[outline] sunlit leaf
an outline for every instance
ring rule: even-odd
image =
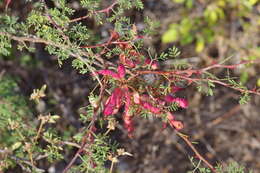
[[[162,36],[162,42],[164,43],[168,43],[173,42],[178,40],[178,31],[176,29],[172,28],[171,29],[165,32]]]
[[[205,41],[203,37],[198,37],[196,41],[196,48],[195,49],[197,53],[198,51],[198,53],[202,51],[204,49],[205,45]]]
[[[257,82],[257,86],[260,87],[260,78],[258,78]]]

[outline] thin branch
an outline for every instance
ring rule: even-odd
[[[26,168],[21,164],[23,163],[33,168],[35,171],[40,172],[44,172],[46,171],[35,166],[29,161],[25,159],[14,156],[6,156],[8,157],[15,161],[19,166],[21,166],[22,169],[28,172],[31,172],[31,170],[27,168]]]
[[[43,3],[46,13],[46,15],[49,20],[52,24],[52,26],[53,24],[55,28],[60,32],[64,39],[68,41],[69,42],[70,41],[68,36],[65,35],[63,31],[65,29],[63,28],[56,23],[56,22],[48,12],[49,9],[45,1],[43,0],[40,1]]]
[[[2,70],[0,73],[0,80],[1,80],[5,73],[5,70]]]
[[[230,69],[234,69],[241,65],[252,63],[259,63],[260,61],[259,59],[255,59],[257,60],[246,60],[239,62],[241,63],[229,65],[215,64],[211,65],[200,70],[202,72],[204,72],[214,68],[221,68]]]
[[[8,33],[4,32],[0,32],[0,35],[5,36],[6,36],[11,39],[16,41],[24,43],[25,42],[39,43],[56,47],[61,48],[65,50],[67,50],[71,49],[71,47],[70,45],[66,45],[58,43],[51,41],[36,37],[30,37],[18,36],[12,35]],[[81,55],[87,56],[91,56],[86,52],[79,50],[77,51],[79,51]],[[98,66],[101,67],[103,67],[104,66],[95,61],[93,63]],[[76,58],[79,56],[71,52],[70,55]],[[83,61],[87,63],[92,63],[87,59],[83,59]],[[96,56],[95,59],[96,57],[98,61],[98,59]]]
[[[247,92],[248,93],[253,94],[260,95],[260,92],[259,92],[255,90],[250,90],[233,86],[233,85],[223,82],[219,80],[208,78],[198,78],[190,77],[194,74],[199,75],[197,74],[202,74],[209,70],[216,68],[233,69],[243,64],[255,63],[259,63],[260,61],[260,60],[246,60],[248,61],[243,61],[237,64],[232,65],[228,65],[214,64],[205,68],[200,69],[196,70],[192,69],[182,70],[160,71],[145,70],[141,71],[135,71],[138,72],[127,80],[129,81],[140,75],[145,74],[154,74],[161,75],[165,76],[170,75],[174,76],[178,78],[184,79],[191,82],[204,81],[209,81],[226,87],[231,88],[240,92],[243,93]]]
[[[178,132],[177,131],[177,135],[183,139],[186,143],[193,151],[198,158],[202,161],[211,169],[213,173],[217,173],[217,172],[213,166],[202,156],[190,141],[187,136],[182,134]]]
[[[112,41],[114,42],[109,42],[93,45],[91,45],[87,46],[89,45],[83,46],[80,47],[83,48],[94,48],[101,47],[105,47],[112,44],[118,45],[116,44],[126,44],[132,42],[130,41]]]
[[[78,150],[69,163],[62,172],[63,173],[67,173],[67,172],[72,166],[76,160],[85,149],[87,146],[88,145],[87,142],[89,134],[93,133],[91,131],[92,127],[94,127],[94,123],[96,119],[95,120],[96,115],[95,113],[92,119],[92,120],[87,128],[88,129],[86,133],[83,137],[80,148]],[[77,148],[79,147],[77,146],[76,146]],[[65,143],[68,144],[70,143]]]
[[[101,10],[95,11],[93,12],[96,13],[104,13],[109,14],[109,12],[113,9],[116,4],[118,4],[118,1],[116,1],[113,3],[108,7]],[[75,22],[85,19],[89,17],[89,13],[88,15],[73,19],[68,22],[72,23],[70,22]]]
[[[226,119],[234,115],[241,110],[241,105],[237,105],[235,106],[227,112],[224,114],[218,117],[206,125],[208,128],[211,128],[216,125],[220,123]]]
[[[98,13],[109,13],[109,11],[113,9],[116,4],[118,4],[118,1],[114,1],[110,6],[104,9],[96,11]]]
[[[111,166],[109,172],[110,173],[114,172],[113,171],[114,163],[112,160]]]
[[[166,75],[173,74],[200,74],[207,71],[211,69],[217,68],[232,69],[236,68],[241,65],[244,64],[256,63],[260,63],[260,59],[255,59],[257,60],[251,60],[241,61],[240,63],[231,65],[228,65],[214,64],[204,68],[195,70],[195,69],[178,70],[164,71],[150,71],[152,70],[137,71],[137,73],[142,74],[157,74],[162,75],[162,74]]]
[[[61,48],[65,50],[69,50],[71,47],[68,45],[66,45],[45,40],[40,38],[34,37],[33,38],[29,37],[20,37],[12,35],[8,33],[2,32],[0,32],[0,35],[6,36],[11,39],[16,41],[24,43],[25,42],[41,43],[46,45],[50,45],[52,46]],[[80,60],[85,63],[85,64],[92,73],[96,72],[95,71],[94,68],[89,64],[91,63],[88,59],[84,58],[81,56],[79,55],[90,56],[88,53],[80,50],[79,51],[78,49],[79,53],[75,53],[71,52],[70,53],[71,56],[76,58]],[[97,66],[102,67],[104,66],[102,65],[96,61],[92,62]],[[97,80],[102,87],[102,84],[98,76],[96,75],[93,76],[97,79]],[[99,58],[97,57],[96,57],[97,59]]]
[[[206,82],[208,81],[219,84],[228,88],[230,88],[238,91],[242,93],[248,93],[258,95],[260,96],[260,92],[254,91],[256,90],[251,90],[240,88],[238,88],[227,83],[217,80],[208,78],[206,79],[199,78],[195,78],[187,77],[179,75],[174,75],[177,77],[188,80],[189,81],[195,82],[198,81],[206,81]]]
[[[62,173],[66,173],[72,166],[76,160],[79,156],[80,154],[83,150],[84,146],[79,149],[78,150],[76,154],[74,156],[70,162],[62,172]]]

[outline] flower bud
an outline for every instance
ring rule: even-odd
[[[157,61],[153,61],[151,67],[153,70],[159,69],[159,63]]]
[[[110,70],[101,70],[96,73],[106,76],[109,76],[113,78],[118,79],[120,78],[118,74],[117,73]]]
[[[178,121],[174,121],[169,125],[173,126],[176,130],[179,130],[183,129],[184,126],[182,122]]]
[[[186,99],[182,98],[176,98],[170,95],[168,95],[164,97],[164,100],[169,103],[173,103],[174,102],[178,103],[178,105],[182,108],[187,108],[188,106],[188,101]]]
[[[119,78],[124,78],[124,77],[126,73],[124,65],[120,64],[119,63],[118,70],[118,74]]]
[[[158,114],[160,113],[160,109],[156,107],[155,107],[151,104],[147,102],[142,102],[141,105],[146,109],[153,113]]]
[[[175,93],[184,89],[185,88],[183,88],[176,86],[172,86],[171,88],[171,92]]]
[[[140,104],[140,96],[138,92],[134,92],[133,96],[134,100],[134,103],[139,104]]]

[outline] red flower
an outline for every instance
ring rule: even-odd
[[[171,88],[171,92],[175,93],[176,92],[183,90],[185,88],[183,88],[176,86],[172,86]]]
[[[122,104],[122,99],[123,93],[121,89],[122,88],[115,88],[112,94],[108,99],[106,102],[105,107],[103,112],[105,116],[110,116],[108,115],[116,114],[121,106]]]
[[[95,136],[93,135],[96,131],[98,129],[94,126],[93,125],[90,129],[90,131],[87,135],[87,137],[90,142],[94,142],[94,140]]]
[[[147,65],[151,65],[151,67],[154,71],[155,70],[159,68],[159,64],[158,61],[154,60],[153,61],[149,58],[146,58],[145,61],[146,66]]]
[[[183,122],[177,121],[176,122],[174,115],[171,114],[173,113],[168,112],[167,115],[167,119],[171,127],[175,128],[176,130],[180,130],[184,127],[182,123]]]
[[[164,100],[169,103],[173,103],[174,102],[178,103],[178,105],[182,108],[187,108],[188,106],[188,101],[186,99],[182,98],[177,98],[179,97],[176,98],[170,95],[168,95],[164,97]]]
[[[119,65],[117,69],[117,73],[111,70],[106,70],[108,69],[104,70],[101,70],[97,71],[97,73],[105,76],[109,76],[115,79],[120,79],[124,78],[126,72],[125,69],[124,65],[120,64]]]
[[[145,64],[148,65],[152,64],[151,63],[151,59],[150,58],[146,58],[145,60]]]
[[[101,70],[96,73],[106,76],[109,76],[116,79],[120,79],[119,75],[117,75],[119,74],[110,70]]]
[[[140,104],[140,96],[138,92],[134,92],[133,96],[134,102],[134,103],[139,104]]]
[[[130,93],[128,89],[129,88],[126,88],[124,89],[125,93],[124,91],[125,95],[125,108],[123,116],[124,123],[124,127],[126,128],[128,132],[128,136],[131,137],[132,135],[132,133],[134,129],[133,125],[132,116],[130,112],[130,108],[131,100]]]
[[[170,125],[176,129],[176,130],[180,130],[183,129],[184,125],[183,126],[182,122],[178,121],[173,121],[169,123],[171,124]]]
[[[8,7],[11,2],[11,0],[5,0],[5,9],[7,10]]]
[[[123,53],[119,55],[119,58],[120,62],[127,66],[131,68],[134,68],[136,66],[137,62],[135,62],[135,61],[131,59],[126,57],[125,54],[123,54]]]
[[[124,112],[123,117],[124,123],[124,127],[127,129],[128,133],[128,134],[131,138],[132,133],[134,129],[133,127],[132,116],[130,110],[131,100],[131,96],[129,91],[128,88],[115,88],[111,96],[108,98],[103,112],[105,116],[116,114],[121,106],[122,106],[124,102],[122,101],[125,101]]]
[[[146,109],[153,113],[158,114],[160,113],[160,109],[156,107],[154,107],[151,103],[145,102],[141,102],[141,106],[142,106]]]
[[[126,62],[126,65],[130,66],[128,67],[134,68],[136,66],[137,62],[135,61],[130,59],[126,59],[125,64]]]
[[[119,64],[118,69],[118,74],[119,78],[124,78],[125,74],[126,74],[125,67],[121,64]]]

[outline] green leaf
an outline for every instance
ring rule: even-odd
[[[205,46],[205,41],[203,37],[198,37],[196,41],[196,48],[195,49],[198,54],[199,52],[200,54],[201,50],[202,52]]]
[[[193,6],[193,0],[187,0],[185,3],[186,7],[189,9],[191,9]]]
[[[13,151],[19,148],[22,144],[21,142],[18,142],[14,143],[11,147],[12,151]]]
[[[245,104],[249,102],[250,101],[250,97],[248,93],[249,92],[246,92],[240,97],[239,104],[243,105],[241,104]]]
[[[255,5],[258,1],[259,0],[249,0],[250,5]]]
[[[257,86],[260,87],[260,78],[258,78],[257,82]]]
[[[243,84],[245,84],[248,80],[249,77],[248,72],[245,71],[244,70],[240,76],[240,82]]]
[[[185,18],[181,20],[180,25],[180,33],[183,35],[190,35],[190,32],[194,26],[193,27],[194,22],[190,19],[189,18]]]
[[[184,3],[186,1],[184,0],[172,0],[173,2],[178,3]]]
[[[218,17],[216,11],[210,11],[209,13],[209,17],[208,15],[210,22],[211,23],[215,23],[217,21]]]
[[[178,34],[179,34],[177,30],[174,28],[172,28],[170,29],[163,34],[162,37],[162,42],[164,43],[168,43],[173,42],[178,40]]]

